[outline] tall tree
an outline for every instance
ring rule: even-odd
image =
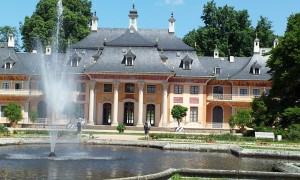
[[[260,16],[260,19],[257,24],[256,28],[256,32],[258,39],[259,37],[260,42],[260,46],[268,48],[273,46],[273,44],[275,37],[274,32],[272,30],[272,22],[267,19],[266,17]]]
[[[273,84],[270,93],[270,98],[277,99],[279,103],[280,113],[282,113],[288,108],[300,107],[300,80],[299,76],[300,72],[300,13],[291,15],[288,19],[287,28],[285,32],[284,36],[281,40],[278,46],[271,51],[271,55],[268,61],[267,60],[267,65],[270,69],[269,73],[270,73],[272,77],[271,79]],[[283,117],[283,123],[285,127],[292,123]]]
[[[211,56],[213,53],[213,51],[217,46],[220,51],[220,56],[227,56],[231,55],[236,56],[248,56],[252,55],[253,43],[254,37],[254,30],[251,26],[251,24],[247,10],[237,11],[232,7],[227,6],[221,7],[217,7],[215,1],[211,1],[204,5],[203,14],[201,17],[204,23],[204,27],[199,27],[196,32],[196,36],[193,34],[189,34],[182,39],[191,46],[193,46],[191,38],[195,37],[197,39],[195,41],[199,47],[198,54],[201,54],[205,56]]]
[[[53,41],[53,35],[56,27],[57,17],[57,4],[58,0],[40,0],[36,6],[36,10],[31,17],[26,16],[25,21],[21,29],[22,38],[25,51],[31,51],[34,42],[34,38],[38,38],[44,46],[51,44]],[[84,38],[90,32],[89,25],[92,16],[91,9],[91,0],[62,0],[63,6],[63,22],[62,27],[60,30],[60,34],[59,41],[61,45],[62,50],[64,50],[68,42],[74,43]]]
[[[12,34],[13,34],[15,41],[15,48],[18,52],[20,50],[19,39],[18,41],[19,35],[19,33],[16,27],[8,26],[1,26],[0,29],[0,42],[7,42],[8,40],[9,35]]]

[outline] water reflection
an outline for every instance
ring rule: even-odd
[[[53,159],[47,157],[49,149],[48,145],[5,146],[0,148],[0,170],[1,178],[22,179],[25,177],[31,179],[97,179],[114,178],[134,176],[155,173],[171,168],[215,169],[230,170],[271,171],[272,166],[278,162],[288,162],[288,160],[265,159],[261,158],[257,159],[251,158],[238,158],[232,155],[225,153],[191,152],[175,151],[165,151],[157,149],[138,147],[86,145],[72,144],[74,145],[58,144],[56,148],[56,153],[58,157]]]

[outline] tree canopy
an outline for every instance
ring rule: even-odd
[[[22,39],[25,51],[31,51],[35,40],[34,38],[38,38],[44,46],[49,45],[53,42],[53,35],[56,27],[57,19],[57,4],[58,0],[40,0],[36,6],[36,10],[31,17],[26,16],[25,21],[21,28]],[[59,42],[63,52],[68,42],[74,43],[80,40],[89,34],[90,30],[89,25],[92,16],[91,9],[91,0],[62,0],[63,6],[63,23],[60,32]]]
[[[287,28],[285,33],[277,47],[271,51],[271,55],[268,61],[267,60],[267,65],[270,69],[269,73],[270,73],[272,77],[271,79],[273,84],[270,93],[270,97],[278,102],[278,111],[282,114],[288,108],[295,108],[300,107],[300,76],[299,78],[300,70],[300,13],[291,15],[288,19]],[[285,126],[292,124],[287,117],[286,119],[284,115],[282,121]],[[300,123],[299,118],[297,123]],[[272,108],[272,105],[269,106]]]
[[[178,121],[178,127],[180,127],[180,122],[183,120],[181,119],[187,115],[188,108],[180,105],[174,105],[171,111],[171,113],[172,117]]]
[[[188,34],[184,36],[183,41],[196,49],[198,55],[211,56],[213,52],[216,47],[220,50],[220,56],[251,56],[253,53],[253,42],[255,38],[255,30],[257,31],[257,35],[262,45],[267,47],[271,47],[270,41],[273,37],[272,43],[275,37],[273,34],[271,22],[266,18],[262,17],[258,22],[256,29],[251,26],[251,22],[249,19],[249,15],[247,10],[242,10],[238,11],[231,7],[226,5],[223,7],[217,7],[215,2],[213,0],[204,5],[203,14],[201,17],[204,23],[204,27],[200,27],[196,30],[191,30]]]
[[[9,35],[12,34],[13,34],[15,42],[15,48],[18,52],[20,49],[20,47],[18,39],[19,35],[19,33],[16,27],[8,26],[1,26],[0,29],[0,42],[7,42],[8,40]]]

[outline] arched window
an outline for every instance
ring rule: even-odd
[[[212,124],[213,122],[212,127],[215,128],[222,128],[223,126],[223,108],[220,106],[215,106],[213,109],[213,115]]]
[[[103,124],[106,125],[110,125],[111,123],[111,104],[109,103],[104,103],[103,106]]]
[[[149,104],[147,105],[146,114],[146,121],[150,122],[151,126],[154,126],[155,124],[155,105],[151,104]]]
[[[134,103],[130,102],[126,102],[125,104],[124,102],[124,124],[126,125],[133,126],[134,122]]]

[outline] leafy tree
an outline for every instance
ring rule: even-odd
[[[40,0],[36,6],[36,10],[31,17],[26,16],[25,21],[21,28],[22,39],[24,45],[25,51],[31,51],[35,42],[35,38],[38,38],[45,46],[53,43],[53,35],[56,29],[57,17],[57,4],[58,0]],[[59,44],[61,45],[60,49],[64,50],[66,47],[68,42],[74,43],[82,39],[90,33],[89,25],[92,15],[90,11],[91,7],[91,0],[63,0],[63,21],[62,28],[58,31],[60,31]]]
[[[8,40],[9,35],[12,34],[13,34],[15,42],[15,48],[18,52],[20,49],[20,47],[18,39],[19,35],[19,33],[16,27],[8,26],[1,26],[0,29],[0,42],[7,42]]]
[[[260,42],[260,46],[262,47],[266,47],[266,48],[274,46],[273,45],[273,44],[275,37],[274,32],[271,30],[272,26],[272,22],[267,19],[266,17],[260,16],[260,20],[258,22],[255,30],[258,38],[259,38]]]
[[[174,105],[171,111],[171,114],[173,118],[177,120],[178,124],[178,127],[180,127],[180,122],[183,120],[181,119],[187,115],[187,112],[188,108],[180,105]]]
[[[22,118],[22,114],[20,105],[19,105],[15,103],[9,103],[4,109],[4,116],[8,118],[8,119],[11,123],[15,123],[19,122]]]
[[[251,110],[249,109],[239,109],[235,115],[234,116],[234,121],[236,125],[240,127],[241,131],[242,129],[243,131],[245,126],[250,126],[252,122]]]
[[[300,124],[300,107],[292,107],[285,109],[283,113],[284,120],[288,121],[287,122],[287,123],[292,124]]]
[[[253,123],[254,128],[261,127],[270,127],[274,125],[278,125],[278,118],[281,118],[280,114],[278,112],[278,102],[276,99],[272,99],[268,96],[264,94],[262,96],[255,98],[251,104],[252,111],[251,114],[253,118],[252,125]]]
[[[300,13],[291,15],[288,19],[287,28],[285,33],[278,46],[271,51],[271,55],[268,61],[267,60],[267,65],[270,69],[269,73],[271,74],[272,88],[270,92],[270,98],[278,100],[278,111],[281,115],[287,108],[300,107],[300,80],[299,76],[300,72]],[[283,116],[282,123],[282,127],[287,127],[292,124],[291,120],[286,117],[288,116]],[[271,104],[267,108],[272,108],[275,106]]]
[[[252,29],[251,24],[247,10],[237,11],[232,7],[227,6],[221,7],[217,7],[215,1],[209,1],[204,7],[203,14],[201,17],[204,23],[204,27],[199,27],[196,32],[196,36],[192,31],[183,38],[184,42],[192,46],[195,44],[190,44],[196,42],[200,49],[196,49],[198,54],[201,54],[205,56],[211,56],[216,45],[220,51],[220,56],[227,56],[231,55],[238,56],[248,56],[252,55],[254,32],[253,27]],[[191,39],[196,38],[195,41]]]

